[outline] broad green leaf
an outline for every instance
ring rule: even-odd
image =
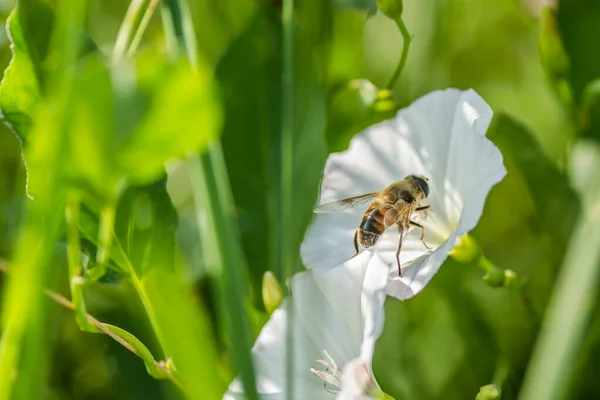
[[[39,197],[26,203],[25,218],[21,226],[14,254],[14,262],[17,266],[5,291],[2,306],[2,336],[0,342],[0,399],[11,399],[16,382],[15,377],[27,381],[40,376],[36,369],[45,364],[47,353],[26,353],[23,348],[27,341],[41,343],[45,334],[42,324],[34,320],[42,311],[43,289],[53,280],[56,270],[49,265],[56,241],[62,228],[63,205],[65,190],[59,178],[63,159],[63,144],[66,133],[64,128],[67,117],[66,101],[71,87],[71,76],[63,71],[56,70],[48,74],[53,83],[53,97],[34,109],[36,122],[31,131],[32,143],[24,150],[32,168],[36,168],[45,178]],[[51,51],[55,63],[69,69],[74,62],[79,44],[78,38],[68,34],[79,28],[82,23],[86,1],[74,3],[61,3],[61,14],[52,35],[61,39]],[[21,38],[28,37],[29,30],[38,27],[21,25]],[[27,79],[31,79],[31,69],[29,69]],[[39,21],[40,26],[48,21]],[[18,23],[14,18],[11,23]],[[15,85],[7,87],[15,89]]]
[[[196,302],[191,292],[192,288],[184,284],[182,277],[168,271],[166,267],[159,267],[151,270],[144,279],[144,287],[152,306],[153,316],[160,330],[159,334],[164,350],[171,359],[175,376],[180,380],[190,399],[217,399],[221,397],[226,388],[226,384],[220,375],[219,366],[214,338],[207,314]]]
[[[597,303],[600,269],[600,182],[597,178],[597,172],[600,167],[600,149],[596,143],[582,141],[574,146],[571,156],[571,168],[573,184],[578,190],[582,199],[582,209],[569,245],[546,312],[546,317],[533,352],[520,394],[519,399],[531,399],[536,398],[554,400],[570,398],[569,393],[575,380],[579,378],[576,373],[577,356],[588,349],[581,348],[583,340],[589,333],[589,328]]]
[[[45,49],[36,49],[36,41],[28,37],[27,27],[23,27],[20,8],[16,7],[9,17],[7,24],[7,30],[12,42],[11,48],[13,53],[13,58],[6,70],[0,88],[0,106],[3,120],[22,141],[30,128],[36,108],[42,99],[39,76],[33,57],[45,59]],[[38,32],[48,37],[51,31],[47,25],[45,33],[42,29],[34,29],[33,32]],[[39,18],[44,22],[43,26],[48,24],[48,18]]]
[[[166,189],[165,180],[142,187],[132,187],[125,191],[117,208],[115,228],[116,240],[127,256],[129,261],[141,279],[151,268],[156,267],[166,268],[171,271],[174,269],[175,259],[175,237],[178,221],[177,213],[172,204]]]
[[[164,163],[172,158],[185,156],[188,152],[201,151],[216,137],[220,123],[220,115],[216,96],[209,72],[202,68],[194,70],[184,62],[171,65],[152,55],[138,57],[136,70],[124,62],[110,69],[100,57],[90,57],[82,61],[77,78],[75,92],[72,100],[73,114],[70,129],[69,158],[66,164],[67,179],[103,203],[114,201],[127,184],[142,184],[154,181],[164,174]]]
[[[247,28],[232,44],[216,66],[216,74],[221,89],[225,118],[221,140],[238,215],[238,223],[244,248],[256,289],[260,288],[260,282],[265,270],[277,271],[276,257],[273,253],[275,244],[274,230],[277,222],[279,165],[275,152],[279,145],[278,139],[281,125],[281,58],[280,25],[276,14],[265,8],[255,16]],[[256,229],[260,229],[261,235],[256,235]]]
[[[111,247],[111,261],[106,265],[109,269],[103,277],[101,283],[114,283],[114,279],[118,279],[119,274],[140,279],[152,268],[156,266],[173,270],[175,262],[175,237],[178,221],[177,215],[166,189],[166,183],[164,179],[155,183],[143,186],[134,186],[127,188],[121,197],[117,205],[114,242]],[[94,262],[97,250],[99,225],[97,216],[98,212],[86,206],[80,216],[79,225],[84,240],[84,248],[90,255],[88,270],[96,267]]]
[[[54,11],[45,2],[38,0],[25,0],[19,2],[9,17],[7,23],[7,32],[11,41],[12,59],[5,72],[0,88],[0,109],[2,113],[2,119],[22,141],[26,141],[35,112],[46,92],[46,77],[48,68],[52,65],[47,59],[50,39],[55,19]],[[76,32],[82,39],[80,54],[85,54],[95,49],[95,45],[87,34]]]
[[[544,154],[527,129],[504,115],[498,114],[494,119],[487,135],[500,149],[503,155],[507,159],[508,173],[516,173],[522,178],[535,205],[537,213],[544,228],[554,236],[563,247],[567,244],[579,213],[579,202],[577,196],[570,186],[566,178]]]
[[[255,17],[244,33],[234,41],[217,66],[216,74],[220,83],[226,117],[222,139],[223,147],[238,213],[238,221],[246,255],[250,263],[254,287],[260,292],[261,279],[266,270],[274,271],[278,279],[285,280],[279,273],[278,240],[283,233],[279,232],[280,177],[281,161],[278,157],[280,145],[282,92],[281,87],[282,62],[281,25],[276,14],[264,7]],[[324,141],[325,119],[325,62],[328,49],[329,28],[327,24],[330,14],[326,4],[312,5],[307,4],[297,10],[294,50],[294,105],[293,201],[294,219],[291,233],[295,250],[299,247],[305,230],[312,217],[312,209],[316,200],[321,171],[327,153]],[[299,265],[299,255],[294,253],[295,265]],[[261,235],[256,235],[256,229],[260,229]]]
[[[597,50],[597,39],[600,35],[600,25],[598,21],[600,17],[600,3],[594,0],[583,0],[579,1],[561,0],[558,7],[558,25],[564,47],[569,57],[570,63],[569,75],[575,98],[576,104],[580,103],[586,85],[591,81],[600,77],[600,54]]]
[[[131,134],[124,142],[118,158],[119,166],[125,171],[129,181],[136,183],[144,183],[156,178],[164,173],[164,162],[172,158],[185,156],[189,152],[203,151],[207,147],[208,143],[216,138],[221,124],[221,116],[218,100],[210,71],[201,63],[193,69],[186,61],[174,65],[161,68],[154,73],[155,79],[151,82],[141,81],[139,85],[142,92],[150,91],[151,96],[148,100],[148,107],[145,114]],[[156,60],[140,58],[137,62],[146,68]]]
[[[145,364],[148,374],[157,379],[166,379],[165,375],[161,373],[156,364],[157,363],[149,349],[135,336],[125,330],[113,325],[107,324],[102,324],[107,328],[126,342],[134,348]]]
[[[190,2],[191,13],[194,21],[195,35],[198,45],[198,49],[201,57],[211,64],[217,60],[227,48],[233,39],[245,29],[247,23],[254,13],[257,7],[257,2],[242,0],[229,0],[227,1],[196,1]]]
[[[322,172],[328,152],[325,135],[327,119],[326,91],[328,64],[331,42],[332,6],[327,2],[300,2],[296,14],[295,37],[293,60],[294,79],[293,83],[294,99],[294,133],[292,191],[292,248],[296,253],[293,273],[303,269],[299,255],[299,248],[307,228],[313,217],[313,210],[317,200]],[[278,276],[283,283],[290,276]],[[289,233],[281,231],[282,236]]]

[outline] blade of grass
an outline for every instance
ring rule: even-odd
[[[280,271],[279,276],[280,281],[286,281],[293,273],[294,254],[292,233],[293,229],[293,212],[292,203],[294,155],[294,78],[293,74],[294,34],[293,20],[294,16],[294,0],[284,0],[282,15],[282,52],[283,56],[282,91],[282,122],[280,155],[281,165],[280,188],[280,212],[279,225],[280,233],[275,236],[279,238]],[[288,399],[292,399],[293,387],[293,361],[294,357],[293,334],[293,308],[288,305],[287,310],[286,361],[285,366],[286,378],[285,387]]]
[[[21,359],[22,344],[26,333],[35,341],[42,340],[44,332],[29,321],[39,312],[41,305],[41,290],[53,271],[48,265],[61,227],[62,215],[55,210],[61,210],[64,194],[56,178],[60,167],[65,122],[67,117],[67,106],[72,84],[72,67],[80,45],[78,36],[71,33],[81,29],[88,2],[63,0],[59,4],[58,20],[54,29],[51,45],[51,62],[55,65],[49,78],[50,87],[55,95],[38,116],[33,132],[54,139],[49,141],[33,141],[30,150],[30,162],[39,163],[45,170],[44,191],[34,201],[28,201],[24,221],[21,228],[15,254],[15,263],[18,267],[8,283],[2,315],[2,337],[0,341],[0,399],[10,399],[18,376],[33,373],[26,361],[34,363],[33,359]]]
[[[544,322],[530,362],[519,398],[520,400],[541,399],[554,400],[567,398],[577,353],[591,315],[598,292],[598,281],[600,274],[600,184],[594,176],[600,165],[600,149],[595,146],[585,150],[587,153],[574,153],[571,158],[577,162],[585,161],[585,165],[574,168],[572,176],[579,181],[584,205],[571,240],[548,307],[547,316]]]
[[[202,182],[194,181],[192,184],[196,207],[200,206],[203,200],[208,200],[213,223],[211,234],[215,235],[221,263],[221,295],[219,299],[223,301],[229,330],[231,334],[232,357],[239,370],[247,399],[258,400],[254,376],[254,370],[250,353],[251,345],[251,329],[249,319],[244,307],[244,285],[243,280],[247,269],[235,225],[233,198],[222,149],[220,142],[215,142],[209,148],[208,152],[198,162],[197,155],[191,155],[189,164],[192,171],[191,176],[203,176]],[[196,43],[191,19],[185,0],[164,0],[163,5],[163,20],[168,43],[172,56],[176,57],[181,54],[185,55],[193,66],[197,66]],[[199,192],[206,191],[207,199]],[[206,186],[200,187],[203,182]]]
[[[159,0],[132,0],[120,28],[113,51],[113,62],[117,61],[126,54],[130,56],[134,54],[148,25]]]

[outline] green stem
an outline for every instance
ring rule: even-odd
[[[130,56],[134,54],[148,25],[156,7],[158,0],[132,0],[120,28],[113,51],[113,62],[117,62],[122,57],[126,54]]]
[[[390,90],[395,86],[399,77],[405,66],[411,41],[411,37],[406,26],[403,21],[401,16],[397,18],[396,23],[398,27],[403,38],[403,46],[401,56],[395,71],[386,87]]]
[[[224,303],[223,307],[231,336],[232,357],[239,370],[246,397],[251,400],[258,400],[252,360],[250,352],[252,335],[249,318],[245,310],[244,297],[244,277],[247,269],[237,230],[233,197],[222,148],[220,142],[215,142],[210,145],[208,152],[198,160],[198,155],[191,155],[189,165],[193,172],[192,176],[202,175],[202,182],[192,182],[194,201],[197,208],[204,200],[198,195],[200,183],[206,185],[204,199],[208,201],[211,216],[211,220],[214,224],[209,232],[199,232],[215,236],[219,253],[218,259],[222,264],[219,269],[223,272],[220,278],[222,292],[219,298]],[[163,0],[163,20],[168,47],[173,58],[179,57],[182,51],[193,67],[197,66],[196,44],[192,22],[185,0]]]
[[[52,98],[46,100],[38,113],[31,135],[43,135],[52,139],[43,142],[49,144],[43,149],[35,147],[36,140],[32,140],[27,153],[30,157],[28,161],[44,169],[45,178],[35,201],[27,201],[24,221],[21,226],[15,251],[14,263],[18,265],[7,286],[2,307],[2,336],[0,340],[0,400],[10,400],[18,380],[27,380],[29,376],[35,375],[41,364],[45,363],[46,354],[26,354],[22,352],[26,338],[33,343],[42,342],[46,334],[35,321],[42,311],[42,289],[55,270],[48,267],[61,226],[64,194],[59,181],[62,160],[61,155],[66,129],[68,102],[72,85],[72,69],[79,47],[79,36],[71,33],[82,28],[87,2],[83,0],[77,1],[61,0],[58,5],[57,19],[50,43],[50,59],[52,63],[48,80]],[[47,124],[40,124],[42,117]]]
[[[293,274],[293,257],[294,253],[292,239],[292,227],[293,210],[292,206],[293,174],[294,112],[294,87],[293,70],[294,38],[293,34],[294,0],[284,0],[282,13],[283,55],[282,94],[282,123],[280,157],[281,162],[280,191],[280,231],[278,235],[280,242],[279,254],[281,271],[278,277],[283,283]],[[290,301],[287,307],[286,361],[285,366],[286,375],[285,390],[288,399],[292,399],[294,391],[293,384],[293,360],[294,356],[293,337],[293,308]]]
[[[80,249],[81,249],[78,223],[79,225],[79,215],[80,201],[79,197],[75,192],[68,193],[65,214],[67,234],[67,247],[68,261],[69,279],[72,302],[75,308],[75,312],[76,322],[82,331],[93,332],[100,332],[88,321],[83,289],[85,284],[85,279],[81,262]]]
[[[97,266],[94,268],[100,268],[101,274],[102,275],[110,256],[110,249],[114,234],[114,225],[116,210],[115,204],[112,202],[103,208],[100,215],[99,238],[99,242],[98,251],[96,255],[96,262]]]
[[[172,355],[170,348],[156,317],[156,313],[144,286],[135,272],[133,266],[130,266],[131,282],[138,295],[151,326],[161,348],[164,358],[168,361]]]
[[[478,260],[478,265],[487,272],[488,272],[496,268],[494,264],[486,257],[485,257],[482,252]]]

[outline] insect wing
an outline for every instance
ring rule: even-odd
[[[357,206],[372,202],[376,198],[379,196],[379,192],[374,192],[376,193],[371,193],[332,202],[326,203],[317,207],[314,211],[316,213],[328,213],[340,211],[353,208]]]

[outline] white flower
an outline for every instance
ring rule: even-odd
[[[371,398],[364,393],[379,390],[372,373],[371,365],[375,342],[383,329],[385,290],[388,270],[386,265],[374,253],[366,253],[336,268],[328,270],[316,270],[299,273],[290,279],[292,294],[273,314],[262,330],[252,350],[258,391],[263,399],[286,399],[286,355],[288,315],[291,307],[293,327],[292,335],[293,351],[293,399],[342,399],[355,400]],[[224,399],[244,399],[241,382],[238,377],[231,385]]]
[[[492,116],[492,110],[476,92],[449,89],[431,93],[419,99],[407,108],[399,111],[396,117],[373,126],[354,137],[347,151],[330,155],[325,166],[319,204],[382,190],[391,183],[402,179],[411,174],[419,174],[429,178],[429,196],[421,203],[432,207],[427,213],[413,213],[413,219],[424,224],[426,244],[433,249],[428,250],[420,240],[421,229],[410,229],[408,235],[404,235],[400,259],[402,266],[402,277],[398,276],[396,252],[400,235],[395,227],[388,228],[376,245],[369,249],[378,253],[389,268],[388,294],[401,299],[410,298],[422,290],[437,272],[460,237],[475,227],[482,213],[485,200],[492,186],[502,180],[506,173],[501,153],[485,135]],[[307,267],[317,269],[335,267],[355,254],[353,242],[354,233],[366,209],[367,205],[341,212],[328,214],[317,214],[305,237],[301,250],[303,262]]]

